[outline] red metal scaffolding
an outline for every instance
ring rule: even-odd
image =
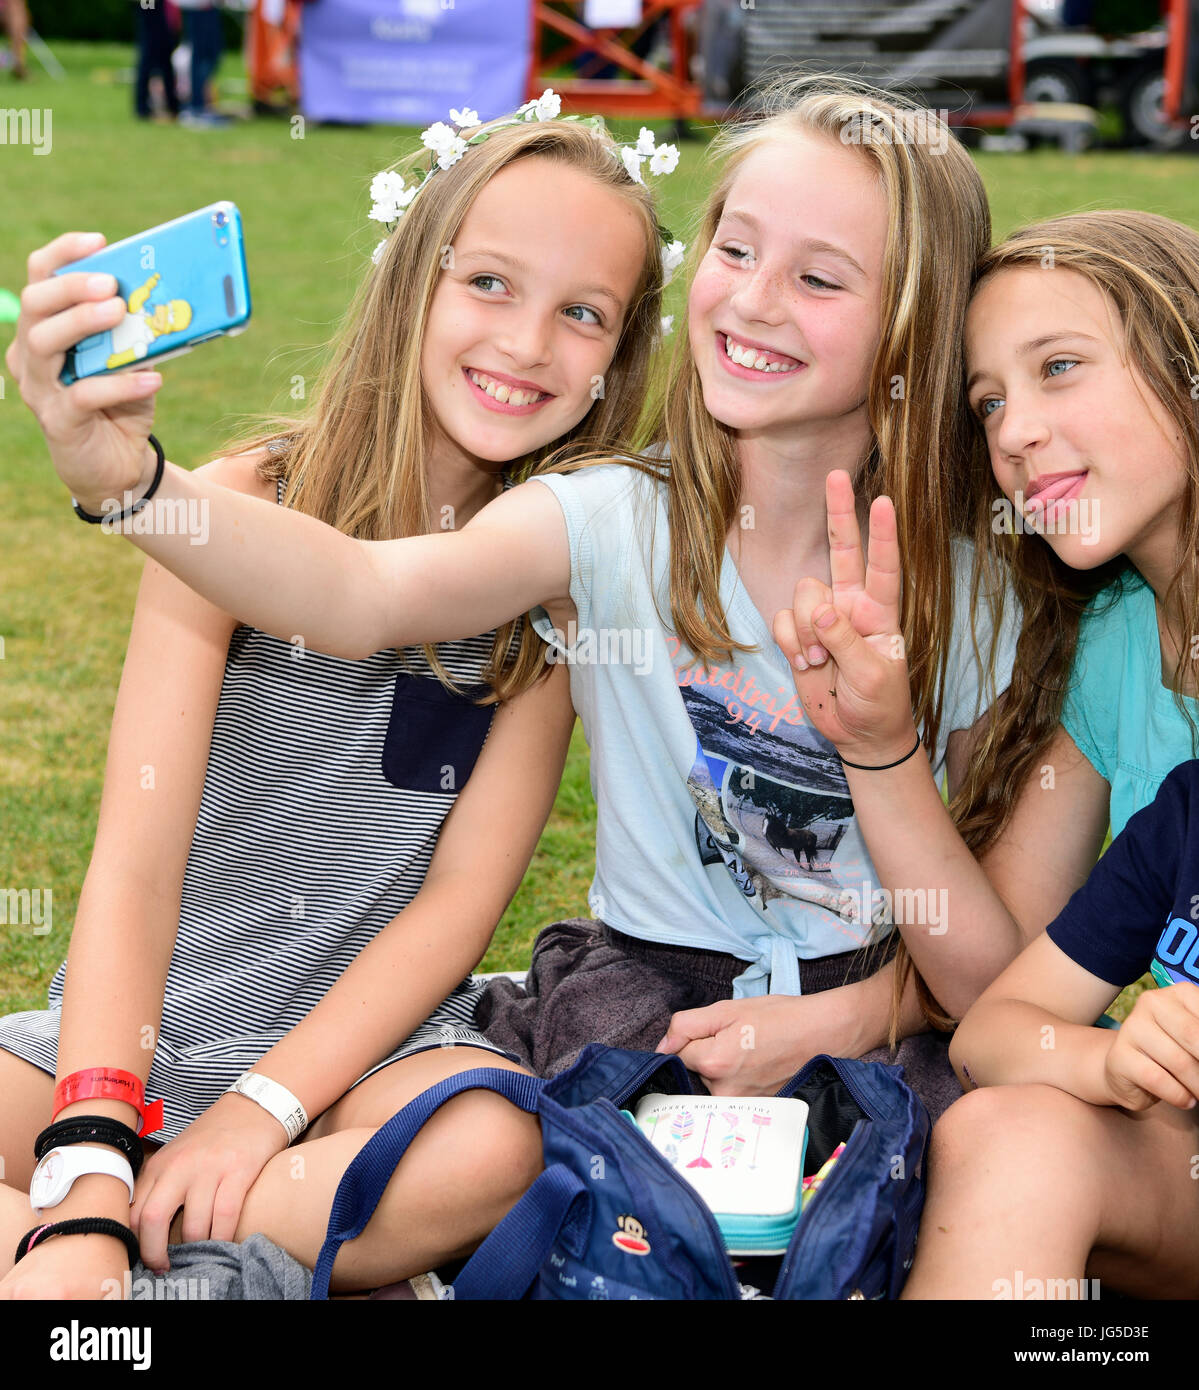
[[[603,115],[690,118],[703,113],[701,88],[690,77],[691,43],[685,16],[699,9],[703,0],[644,0],[640,23],[628,28],[589,29],[575,15],[583,9],[583,0],[532,0],[532,51],[528,84],[528,97],[533,98],[549,85],[564,99],[564,107]],[[661,18],[669,16],[671,61],[669,69],[654,66],[634,52],[634,46]],[[548,31],[564,37],[568,42],[551,55],[554,67],[582,62],[576,78],[545,77],[544,41]],[[609,66],[617,67],[619,76],[603,78],[587,75]]]

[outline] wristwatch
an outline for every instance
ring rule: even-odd
[[[120,1178],[128,1188],[130,1205],[134,1199],[134,1179],[131,1165],[125,1155],[105,1146],[71,1145],[50,1149],[37,1164],[30,1184],[30,1203],[34,1211],[40,1214],[43,1210],[57,1206],[63,1201],[78,1178],[95,1173]]]

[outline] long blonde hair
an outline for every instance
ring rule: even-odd
[[[887,198],[889,214],[881,293],[880,337],[870,373],[867,401],[871,440],[854,488],[867,504],[883,493],[893,498],[904,563],[901,614],[917,721],[934,747],[942,714],[946,663],[953,627],[952,535],[966,532],[966,488],[956,462],[965,456],[971,431],[963,409],[962,334],[975,263],[990,244],[990,216],[984,187],[970,156],[937,119],[913,101],[848,78],[815,74],[773,83],[760,99],[761,118],[726,127],[711,144],[712,158],[723,161],[688,256],[689,280],[711,243],[733,181],[745,160],[766,142],[798,133],[820,135],[848,147],[843,132],[876,168]],[[670,605],[674,630],[700,660],[725,663],[746,646],[733,642],[718,590],[726,540],[740,502],[741,476],[734,430],[713,419],[705,407],[699,375],[689,350],[684,312],[654,433],[669,445],[669,467],[649,456],[628,461],[666,480],[670,531]],[[974,615],[980,589],[986,589],[996,625],[984,669],[991,670],[998,630],[997,578],[977,551],[972,575],[971,630],[975,654]],[[901,940],[898,949],[891,1037],[896,1037],[899,1002],[912,965]],[[936,1026],[953,1025],[918,978],[920,1001]],[[935,138],[912,140],[913,129]],[[565,472],[595,459],[565,465]]]
[[[280,441],[286,446],[258,468],[263,479],[286,481],[285,503],[356,538],[376,540],[419,535],[430,532],[427,460],[434,421],[420,375],[420,355],[426,322],[445,253],[478,194],[497,173],[520,159],[539,157],[580,170],[625,199],[639,213],[646,237],[643,263],[612,362],[604,374],[604,390],[581,423],[555,444],[604,443],[611,449],[632,441],[644,404],[643,386],[659,334],[662,283],[661,233],[650,193],[624,170],[611,137],[599,128],[562,119],[495,127],[457,163],[429,178],[386,242],[378,267],[363,279],[332,342],[331,356],[315,387],[311,405],[300,416],[258,415],[253,433],[240,435],[225,452],[243,454]],[[492,690],[481,703],[510,698],[548,672],[543,641],[519,618],[498,628],[485,678]],[[430,644],[424,654],[445,684],[453,685]],[[517,478],[538,460],[526,456],[507,465]],[[507,660],[518,626],[520,637],[515,659]],[[401,163],[401,167],[429,157],[426,150]]]
[[[1195,387],[1199,382],[1199,233],[1177,222],[1141,211],[1113,210],[1065,215],[1016,231],[981,259],[976,273],[979,284],[1008,268],[1045,266],[1046,248],[1052,248],[1053,268],[1079,272],[1110,299],[1122,323],[1125,353],[1180,431],[1184,444],[1186,484],[1178,514],[1177,564],[1162,607],[1168,616],[1175,605],[1182,618],[1174,676],[1175,700],[1190,729],[1193,754],[1199,734],[1183,695],[1193,660],[1190,635],[1199,632],[1199,416]],[[1033,534],[995,534],[993,503],[1002,496],[993,475],[982,430],[976,427],[968,465],[975,545],[990,550],[1010,573],[1013,591],[1023,605],[1023,626],[1011,682],[997,720],[978,749],[970,773],[951,808],[963,838],[977,856],[995,840],[1009,820],[1021,788],[1038,767],[1058,725],[1076,651],[1081,617],[1089,602],[1111,584],[1110,603],[1146,583],[1122,554],[1087,572],[1067,567],[1044,539]]]

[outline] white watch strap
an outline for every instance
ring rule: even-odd
[[[77,1178],[92,1174],[100,1174],[120,1178],[128,1188],[130,1205],[134,1199],[134,1177],[131,1164],[125,1155],[107,1146],[71,1145],[49,1150],[35,1168],[30,1190],[30,1206],[38,1214],[63,1202]]]
[[[308,1117],[302,1103],[284,1086],[259,1073],[247,1070],[225,1092],[240,1094],[254,1101],[274,1117],[285,1128],[289,1144],[293,1143],[308,1126]]]

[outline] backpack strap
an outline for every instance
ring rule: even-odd
[[[332,1206],[327,1231],[314,1271],[310,1299],[326,1300],[333,1263],[342,1244],[360,1235],[372,1216],[386,1186],[409,1145],[426,1122],[446,1101],[467,1090],[482,1089],[501,1095],[527,1113],[535,1113],[544,1083],[538,1078],[501,1068],[477,1068],[440,1081],[418,1096],[380,1128],[355,1156],[341,1179]]]
[[[509,1214],[488,1235],[453,1281],[454,1300],[518,1300],[524,1297],[565,1227],[572,1222],[584,1234],[591,1207],[584,1182],[569,1168],[560,1162],[543,1171]],[[583,1198],[583,1204],[572,1213],[578,1199]]]

